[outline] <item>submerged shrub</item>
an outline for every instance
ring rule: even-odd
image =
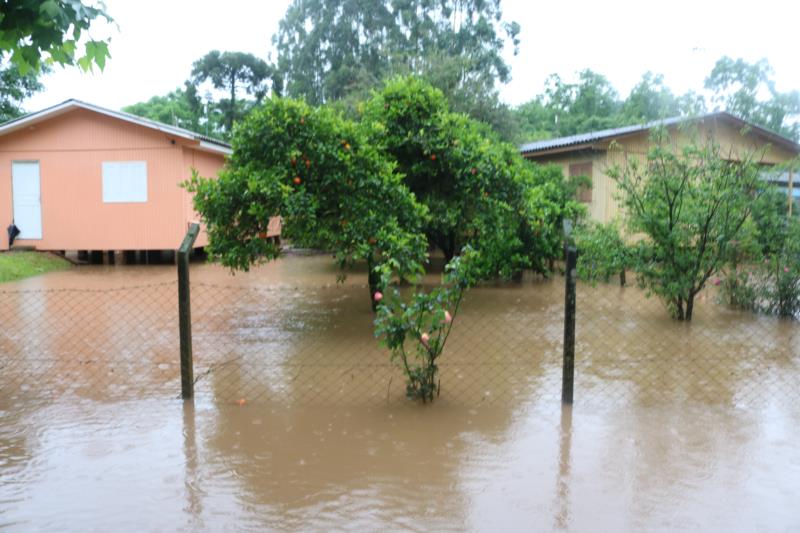
[[[613,276],[619,276],[620,285],[624,286],[626,282],[625,272],[632,264],[631,252],[620,234],[619,227],[615,222],[604,224],[588,221],[577,226],[572,236],[579,251],[577,269],[579,278],[594,283],[598,281],[609,282]]]
[[[398,365],[406,377],[406,396],[412,399],[419,399],[424,402],[431,401],[439,392],[438,360],[441,356],[459,310],[465,291],[476,283],[478,278],[477,261],[479,254],[470,248],[465,248],[460,255],[455,257],[447,264],[441,285],[429,291],[416,287],[407,301],[396,288],[388,297],[378,291],[373,298],[379,303],[375,323],[375,335],[381,338],[381,343],[390,349],[392,362]]]

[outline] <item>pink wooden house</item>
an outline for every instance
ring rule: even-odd
[[[5,228],[13,223],[20,231],[12,246],[57,251],[116,251],[173,250],[178,247],[190,223],[198,218],[192,207],[191,196],[178,185],[190,177],[192,167],[205,177],[216,176],[232,148],[223,142],[186,130],[75,100],[69,101],[0,125],[0,250],[9,249],[9,238]],[[269,237],[280,235],[280,220],[275,218],[270,225]],[[207,245],[207,236],[202,231],[194,246]]]

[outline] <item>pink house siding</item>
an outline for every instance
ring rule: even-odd
[[[224,153],[214,152],[200,140],[183,137],[80,107],[68,107],[65,111],[19,127],[0,136],[0,249],[9,249],[5,228],[13,221],[12,163],[16,161],[39,161],[41,194],[42,236],[40,240],[16,240],[14,244],[44,250],[143,250],[176,249],[185,233],[188,224],[198,218],[192,209],[190,195],[178,185],[190,177],[193,166],[204,176],[215,176],[224,163]],[[147,166],[147,201],[142,203],[103,203],[102,163],[114,161],[145,161]],[[202,246],[208,243],[203,232],[196,245]]]

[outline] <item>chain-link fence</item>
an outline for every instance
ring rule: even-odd
[[[180,372],[178,355],[177,283],[169,282],[107,289],[77,288],[50,290],[0,290],[0,400],[13,401],[33,399],[48,400],[71,396],[96,399],[134,399],[144,397],[177,395],[180,387]]]
[[[374,339],[368,289],[362,285],[298,286],[257,286],[245,277],[234,284],[191,283],[191,306],[195,394],[219,402],[261,402],[310,405],[375,405],[405,401],[404,374],[390,363],[388,351]],[[731,310],[716,303],[710,290],[700,296],[692,323],[672,321],[658,300],[645,298],[639,288],[577,285],[574,403],[592,405],[697,402],[745,406],[800,402],[800,324],[796,322]],[[168,398],[180,395],[180,374],[177,282],[108,289],[0,290],[0,401],[73,397],[98,399]],[[558,276],[553,280],[478,287],[468,293],[440,362],[440,404],[479,405],[501,402],[560,402],[564,329],[564,281]]]

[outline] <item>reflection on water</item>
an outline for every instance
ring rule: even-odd
[[[23,418],[4,411],[0,414],[0,524],[15,529],[215,530],[226,529],[316,531],[339,529],[358,531],[379,529],[513,531],[560,529],[569,531],[792,530],[800,526],[796,508],[800,467],[796,446],[800,416],[798,410],[757,413],[689,404],[679,407],[656,406],[622,409],[562,411],[548,406],[460,408],[445,405],[429,407],[403,406],[347,409],[190,403],[171,401],[65,404],[29,409]]]
[[[193,314],[198,398],[193,402],[178,401],[173,268],[91,267],[3,286],[0,312],[6,327],[0,338],[0,526],[18,530],[344,530],[563,531],[788,530],[799,529],[800,427],[798,324],[720,309],[708,299],[699,303],[694,324],[670,322],[657,302],[644,300],[635,289],[579,287],[575,407],[559,406],[562,281],[484,287],[471,291],[442,361],[442,397],[426,407],[403,400],[403,381],[371,335],[371,316],[362,274],[352,275],[343,287],[334,285],[335,270],[326,257],[290,257],[235,278],[211,265],[193,265]]]
[[[570,510],[569,484],[571,460],[572,422],[572,405],[563,405],[562,409],[559,429],[560,431],[558,473],[556,490],[555,519],[555,524],[558,529],[565,529],[569,526],[570,520],[569,512]]]

